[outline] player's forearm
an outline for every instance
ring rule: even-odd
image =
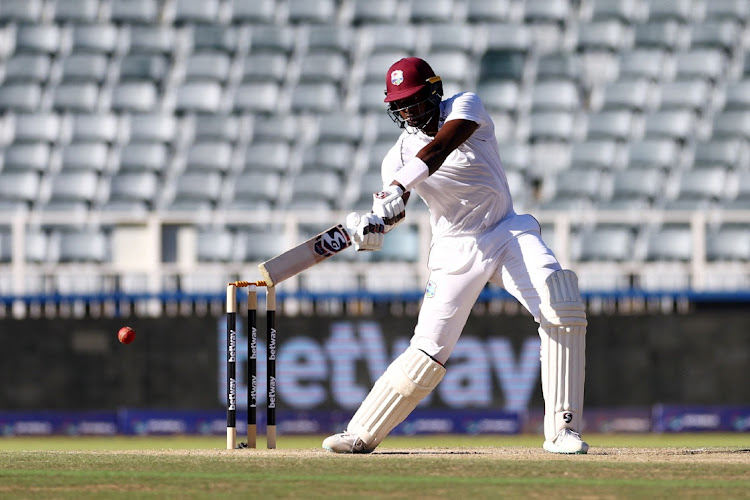
[[[446,123],[437,134],[434,140],[427,144],[415,155],[422,160],[427,166],[431,175],[440,167],[450,154],[468,139],[478,127],[478,123],[467,120],[451,120]]]

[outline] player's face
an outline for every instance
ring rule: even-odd
[[[393,113],[397,113],[409,126],[419,128],[425,124],[430,115],[434,110],[434,106],[429,100],[429,89],[424,89],[416,94],[404,99],[392,102],[390,108]]]

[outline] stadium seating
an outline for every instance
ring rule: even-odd
[[[102,223],[82,229],[64,217],[71,212],[85,221],[121,217],[124,224],[142,224],[150,216],[197,228],[196,263],[231,265],[262,257],[246,241],[260,239],[271,248],[268,231],[294,232],[277,224],[325,223],[313,214],[369,208],[372,191],[380,187],[379,163],[402,131],[386,116],[383,93],[385,71],[398,57],[424,56],[442,77],[447,94],[458,90],[477,91],[495,122],[498,145],[518,210],[527,210],[550,222],[556,214],[628,214],[647,210],[640,227],[613,227],[610,221],[585,227],[566,240],[577,245],[562,252],[580,261],[614,265],[614,286],[623,286],[623,249],[642,243],[645,262],[685,262],[692,258],[685,235],[695,228],[658,226],[661,215],[690,226],[692,214],[709,211],[717,222],[730,212],[729,221],[706,232],[724,240],[738,234],[743,211],[750,210],[750,60],[745,43],[750,4],[733,0],[590,0],[585,2],[496,0],[412,0],[408,2],[356,0],[5,0],[0,3],[0,264],[10,262],[9,229],[15,213],[51,221],[27,232],[27,239],[45,240],[40,251],[25,247],[30,264],[84,260],[106,274],[112,226]],[[419,232],[427,229],[424,204],[413,202],[416,223],[374,262],[415,263],[425,254]],[[235,224],[250,210],[267,229],[245,238],[246,225]],[[738,243],[731,256],[718,255],[719,248],[707,243],[709,261],[739,260],[747,249]],[[359,284],[377,289],[377,279],[362,275]],[[691,283],[681,274],[674,283]]]

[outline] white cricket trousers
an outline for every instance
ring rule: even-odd
[[[540,291],[545,285],[546,277],[562,268],[553,253],[542,240],[538,222],[532,216],[512,214],[493,229],[477,236],[444,237],[433,243],[428,260],[430,275],[411,345],[422,350],[442,364],[448,360],[461,334],[470,313],[480,293],[488,282],[501,286],[520,302],[532,315],[535,321],[539,322]]]

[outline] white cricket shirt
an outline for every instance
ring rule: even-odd
[[[481,233],[495,226],[514,212],[507,180],[501,164],[493,122],[476,93],[464,92],[443,100],[440,105],[440,128],[447,121],[458,119],[471,120],[479,125],[471,137],[450,154],[439,169],[414,189],[430,208],[433,237],[467,235]],[[381,171],[384,185],[390,185],[396,172],[433,138],[420,131],[413,133],[404,131],[384,158]]]

